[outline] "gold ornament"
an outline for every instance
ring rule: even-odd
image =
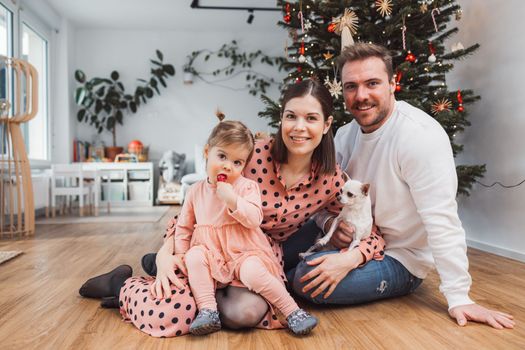
[[[392,12],[392,0],[376,0],[375,2],[375,6],[377,7],[376,11],[380,13],[383,17],[390,16]]]
[[[334,77],[333,82],[329,80],[328,76],[327,76],[324,83],[327,87],[332,97],[336,98],[340,95],[342,95],[342,82],[338,81],[336,77]]]
[[[334,55],[332,53],[328,52],[324,53],[323,54],[323,55],[325,59],[325,60],[329,60],[329,59],[333,58]]]
[[[423,12],[423,14],[427,12],[428,12],[428,4],[426,3],[422,3],[420,6],[420,10],[422,14]]]
[[[446,110],[450,110],[451,106],[452,108],[452,103],[446,98],[442,98],[444,99],[441,99],[432,104],[431,108],[431,112],[435,115]]]
[[[335,28],[335,32],[340,35],[345,27],[348,27],[351,33],[355,35],[357,28],[358,19],[356,15],[353,11],[349,9],[345,9],[343,16],[340,17],[333,20],[333,22],[336,26]]]
[[[462,17],[463,12],[462,9],[458,9],[459,10],[456,10],[455,14],[455,18],[458,22]]]

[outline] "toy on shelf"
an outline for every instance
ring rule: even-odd
[[[136,154],[125,153],[121,153],[116,156],[114,162],[119,162],[124,163],[122,162],[132,163],[136,163],[138,162],[138,158]]]
[[[181,204],[183,199],[180,180],[184,169],[186,154],[180,154],[170,150],[165,152],[159,162],[160,177],[159,182],[159,187],[157,195],[157,202],[160,204]]]
[[[128,145],[128,153],[137,155],[138,161],[141,162],[146,162],[148,159],[148,147],[145,147],[141,141],[137,140],[132,140]]]

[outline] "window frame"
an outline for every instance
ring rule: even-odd
[[[12,52],[12,57],[22,58],[23,25],[25,25],[39,35],[42,39],[46,41],[46,76],[45,89],[47,90],[45,103],[46,123],[46,159],[41,159],[29,158],[31,168],[44,168],[49,167],[52,163],[52,131],[51,104],[52,98],[51,94],[52,78],[51,62],[52,60],[51,53],[53,52],[52,29],[31,12],[25,9],[20,5],[14,4],[8,1],[0,0],[0,4],[2,5],[12,13]],[[43,103],[39,100],[39,108],[42,108]],[[28,143],[25,141],[26,147]]]

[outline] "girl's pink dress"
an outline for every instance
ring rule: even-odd
[[[263,217],[259,188],[256,182],[240,176],[232,186],[234,191],[238,196],[237,203],[237,209],[233,212],[229,210],[224,202],[216,195],[216,186],[204,181],[198,182],[190,188],[178,220],[175,233],[175,250],[177,254],[185,253],[190,247],[197,246],[203,247],[208,259],[211,270],[211,274],[215,281],[219,282],[219,287],[227,285],[243,286],[237,277],[241,265],[248,256],[256,256],[260,258],[271,273],[279,278],[282,274],[282,269],[270,245],[270,241],[260,228]]]
[[[185,253],[190,246],[199,245],[204,247],[212,268],[211,272],[219,287],[230,285],[244,287],[236,277],[241,263],[248,257],[254,255],[259,257],[271,273],[280,278],[284,282],[280,251],[275,251],[270,237],[263,233],[260,227],[263,218],[258,183],[240,176],[233,185],[234,190],[238,195],[237,210],[232,213],[216,195],[216,186],[203,181],[192,185],[186,196],[181,212],[176,220],[172,220],[168,227],[167,240],[175,233],[175,253]],[[151,277],[133,277],[127,280],[121,289],[120,298],[120,312],[125,321],[131,322],[142,331],[156,337],[171,337],[187,334],[191,323],[196,315],[197,311],[194,299],[185,276],[177,269],[176,274],[185,283],[185,288],[180,290],[172,285],[172,296],[162,300],[154,300],[148,288],[156,281]],[[269,303],[269,311],[258,324],[258,328],[271,329],[284,328],[286,324],[283,316]]]

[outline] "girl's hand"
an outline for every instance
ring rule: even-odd
[[[331,295],[341,280],[346,277],[348,273],[364,262],[364,258],[361,252],[357,249],[353,249],[353,250],[342,253],[327,254],[311,260],[307,262],[308,265],[313,266],[318,265],[316,268],[301,277],[300,282],[303,283],[311,279],[314,279],[302,288],[302,292],[305,293],[315,288],[311,295],[312,298],[314,298],[322,293],[327,289],[329,290],[323,296],[324,300]]]
[[[156,258],[157,270],[157,274],[155,282],[151,285],[150,290],[151,293],[154,298],[159,299],[170,296],[171,292],[170,283],[174,285],[179,289],[183,289],[184,285],[176,275],[174,270],[179,269],[187,276],[187,271],[183,259],[184,255],[180,254],[172,255],[169,250],[168,245],[164,244],[159,251]]]
[[[227,206],[231,211],[235,211],[237,208],[237,196],[235,193],[231,184],[226,182],[217,182],[217,190],[216,192],[219,198],[225,202]]]

